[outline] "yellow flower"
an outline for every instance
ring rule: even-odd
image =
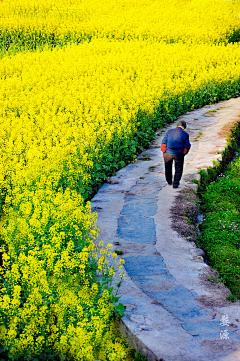
[[[102,292],[101,279],[109,285],[116,272],[122,268],[124,260],[118,259],[111,243],[104,247],[103,241],[98,242],[97,212],[91,213],[91,202],[87,202],[106,176],[105,170],[115,172],[118,166],[136,161],[135,133],[140,130],[143,134],[147,128],[161,126],[183,112],[202,106],[203,98],[213,102],[239,92],[240,57],[240,44],[230,42],[239,30],[240,3],[236,1],[208,0],[175,1],[136,0],[110,0],[106,2],[99,0],[5,0],[0,3],[1,54],[0,81],[0,187],[4,200],[0,229],[3,246],[1,246],[3,265],[0,269],[2,286],[0,296],[1,325],[0,330],[1,345],[8,350],[10,358],[38,359],[45,347],[63,359],[68,357],[78,361],[107,360],[127,360],[128,354],[120,341],[111,341],[113,307],[109,289]],[[120,279],[124,278],[126,273],[120,272]]]

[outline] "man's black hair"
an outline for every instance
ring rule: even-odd
[[[178,120],[177,126],[182,126],[185,130],[187,126],[187,125],[185,121],[184,120],[180,120],[179,122]]]

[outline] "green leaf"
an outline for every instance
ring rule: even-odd
[[[122,317],[126,308],[127,307],[120,303],[116,306],[115,306],[114,310],[115,314],[120,315],[118,316]]]

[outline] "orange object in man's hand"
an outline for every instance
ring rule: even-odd
[[[163,144],[162,142],[161,146],[161,150],[162,152],[166,152],[167,144]]]

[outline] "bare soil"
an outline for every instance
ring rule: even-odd
[[[182,237],[190,241],[196,241],[198,234],[198,218],[197,218],[199,211],[198,198],[194,190],[190,188],[186,190],[184,187],[176,198],[174,206],[171,208],[172,228],[175,231]]]
[[[204,288],[211,293],[211,296],[202,295],[199,299],[198,297],[197,300],[203,306],[206,308],[223,307],[229,306],[233,303],[227,299],[226,298],[227,295],[231,293],[229,289],[221,282],[219,280],[219,276],[218,272],[211,267],[209,265],[206,272],[199,274],[199,277]],[[211,280],[208,279],[210,278]]]

